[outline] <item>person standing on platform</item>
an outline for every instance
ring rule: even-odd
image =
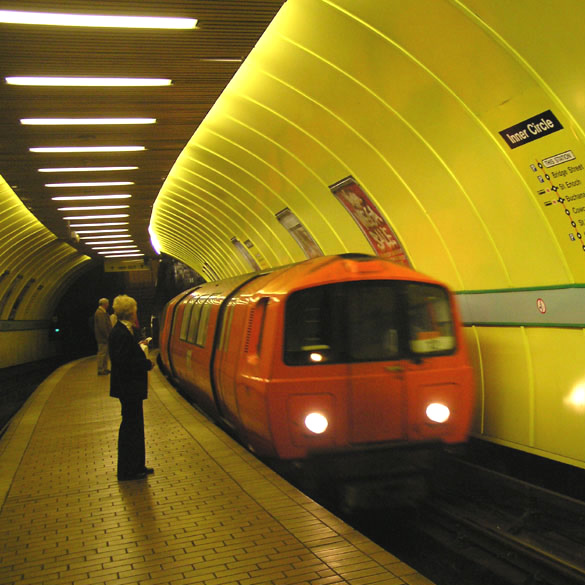
[[[108,340],[110,332],[112,328],[110,317],[107,311],[110,301],[106,298],[101,298],[98,303],[98,307],[94,315],[94,332],[97,345],[97,371],[98,375],[106,375],[110,373],[108,366]]]
[[[113,306],[117,319],[109,337],[109,349],[111,364],[110,396],[120,399],[122,419],[118,437],[118,455],[117,476],[120,481],[142,479],[155,470],[145,466],[145,445],[143,407],[143,400],[147,399],[148,381],[148,371],[152,369],[153,365],[136,339],[133,328],[137,312],[137,303],[133,298],[126,295],[119,295],[114,299]]]

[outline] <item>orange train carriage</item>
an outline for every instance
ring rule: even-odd
[[[354,254],[317,258],[269,271],[203,284],[177,296],[166,305],[161,318],[159,362],[164,370],[206,411],[229,426],[245,445],[261,456],[297,461],[317,454],[347,454],[415,444],[464,442],[469,434],[473,404],[473,376],[465,348],[458,314],[450,291],[440,283],[417,272],[376,257]]]

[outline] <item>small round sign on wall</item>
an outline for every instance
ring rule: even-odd
[[[546,310],[546,305],[543,299],[542,298],[538,298],[536,303],[538,311],[542,314],[545,314],[547,309]]]

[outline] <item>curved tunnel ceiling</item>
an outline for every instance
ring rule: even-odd
[[[582,282],[585,275],[583,184],[585,94],[580,73],[584,47],[581,41],[585,6],[579,1],[534,2],[419,0],[414,2],[363,0],[288,0],[181,154],[156,200],[151,225],[162,249],[212,278],[249,271],[252,266],[272,266],[305,259],[306,254],[276,216],[288,207],[324,254],[352,251],[373,252],[373,247],[356,221],[330,187],[349,176],[379,214],[411,265],[446,281],[457,290],[500,289]],[[555,176],[554,155],[573,156],[567,176]],[[567,196],[562,203],[551,188],[560,185]],[[254,258],[251,264],[234,244],[233,239]]]

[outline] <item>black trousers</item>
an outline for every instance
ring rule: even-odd
[[[118,460],[117,473],[119,478],[129,477],[136,474],[144,471],[145,465],[145,443],[143,409],[143,401],[134,399],[120,399],[122,411],[122,421],[119,429],[118,446]]]

